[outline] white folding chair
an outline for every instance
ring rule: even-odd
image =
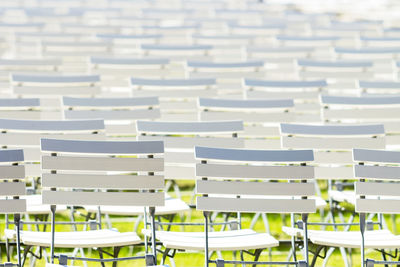
[[[50,205],[52,217],[51,232],[37,232],[21,231],[22,243],[28,248],[24,251],[29,251],[29,246],[51,247],[51,264],[57,257],[62,265],[66,265],[68,260],[84,260],[96,261],[101,263],[110,262],[115,266],[118,261],[146,258],[146,263],[150,265],[156,264],[156,252],[154,235],[152,245],[152,253],[145,256],[138,256],[118,258],[119,249],[123,246],[141,244],[139,236],[133,232],[121,233],[115,230],[101,229],[101,222],[89,222],[91,231],[60,232],[55,230],[56,224],[55,213],[58,205],[69,205],[74,206],[81,205],[109,205],[142,206],[147,207],[151,217],[152,232],[154,233],[154,206],[164,206],[164,192],[160,192],[164,187],[164,161],[162,157],[164,150],[163,142],[152,141],[148,142],[80,141],[74,140],[42,139],[41,144],[42,155],[43,185],[42,198],[44,204]],[[99,259],[61,255],[55,255],[55,248],[95,248],[102,254],[102,248],[109,247],[114,247],[113,259]],[[115,192],[116,189],[121,189],[126,192]]]
[[[196,209],[202,211],[205,217],[204,232],[173,232],[157,231],[157,237],[165,246],[164,257],[172,250],[204,250],[205,260],[205,267],[214,262],[219,266],[225,266],[225,264],[262,264],[266,265],[285,264],[291,264],[299,266],[308,266],[308,251],[304,256],[304,261],[284,262],[257,262],[262,249],[278,246],[279,242],[273,237],[266,233],[260,233],[247,229],[242,229],[239,221],[237,230],[223,231],[209,231],[208,227],[213,224],[210,221],[210,212],[235,212],[240,213],[244,212],[289,213],[298,213],[302,214],[304,234],[307,235],[307,214],[315,212],[315,200],[304,199],[314,194],[314,185],[306,181],[314,178],[314,171],[312,166],[305,166],[306,162],[313,161],[313,150],[288,151],[276,150],[248,150],[223,148],[195,147],[195,158],[201,162],[196,165],[196,175],[198,179],[196,183],[196,193],[202,195],[197,197]],[[254,249],[255,260],[251,262],[222,259],[210,260],[209,251],[245,251]],[[271,180],[291,180],[291,183],[272,182]],[[304,245],[307,252],[307,241]]]
[[[24,157],[23,150],[19,149],[17,150],[1,150],[0,153],[1,186],[0,187],[0,214],[6,214],[6,221],[5,230],[8,226],[8,215],[13,213],[16,236],[17,257],[18,261],[18,264],[6,263],[3,266],[15,266],[22,267],[20,245],[20,227],[21,217],[20,213],[26,212],[26,201],[20,197],[26,194],[25,186],[25,182],[21,181],[25,178],[25,170],[23,165],[19,164],[24,161]],[[9,247],[8,238],[6,242],[7,261],[10,261]]]

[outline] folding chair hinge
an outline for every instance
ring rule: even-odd
[[[216,267],[224,267],[225,266],[224,261],[223,259],[217,259],[216,262]]]
[[[374,260],[367,259],[366,262],[366,267],[374,267]]]
[[[296,222],[297,227],[300,229],[304,229],[303,224],[304,226],[303,221],[300,220]]]
[[[299,261],[297,265],[297,267],[308,267],[308,265],[306,261]]]
[[[89,220],[89,229],[92,230],[97,230],[97,227],[98,225],[96,220]]]
[[[230,222],[229,225],[230,225],[230,229],[233,230],[238,230],[239,228],[239,223],[237,222]]]
[[[366,223],[366,228],[368,231],[372,231],[374,226],[373,222],[371,220],[367,220]]]
[[[155,260],[154,255],[150,254],[146,254],[148,255],[145,255],[145,258],[146,266],[154,266],[155,264]]]
[[[59,264],[62,265],[67,265],[68,263],[68,256],[66,255],[59,255]]]

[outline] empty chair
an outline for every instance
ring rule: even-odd
[[[164,206],[164,192],[159,191],[164,189],[164,179],[163,174],[164,164],[162,156],[164,151],[163,142],[152,141],[143,142],[84,141],[51,139],[41,139],[42,159],[42,174],[43,186],[42,199],[44,204],[50,205],[52,216],[52,232],[33,232],[25,231],[21,233],[22,242],[28,246],[51,247],[51,264],[55,258],[59,258],[60,264],[67,264],[67,260],[86,260],[86,258],[73,257],[55,254],[55,248],[98,248],[101,253],[103,247],[114,247],[113,259],[90,259],[91,261],[104,262],[116,262],[121,260],[146,259],[146,263],[150,265],[156,263],[156,250],[154,241],[152,246],[153,250],[151,255],[117,258],[120,247],[128,245],[138,245],[141,241],[135,232],[121,233],[115,230],[104,230],[99,223],[91,223],[92,231],[60,232],[55,230],[56,219],[55,214],[58,205],[80,206],[85,205],[105,205],[146,206],[152,218],[152,224],[154,228],[154,206]],[[125,190],[122,192],[115,192],[115,190]]]
[[[25,186],[25,182],[21,181],[25,179],[25,170],[23,165],[19,164],[24,161],[24,157],[23,150],[18,149],[16,150],[0,150],[0,157],[1,180],[0,193],[0,214],[6,214],[6,230],[8,225],[8,214],[13,214],[15,228],[18,265],[17,266],[22,266],[20,247],[20,225],[21,217],[20,213],[26,212],[26,201],[19,197],[26,194]],[[6,244],[7,254],[7,260],[10,261],[10,256],[8,253],[8,240]],[[12,264],[9,266],[15,266]]]
[[[135,97],[150,96],[155,96],[160,98],[161,119],[167,121],[192,121],[197,120],[197,105],[196,101],[198,97],[211,97],[217,95],[216,84],[216,80],[211,78],[195,79],[155,79],[131,78],[132,95]]]
[[[11,77],[12,88],[13,94],[22,97],[38,97],[44,100],[43,101],[42,106],[52,109],[59,110],[61,106],[60,97],[63,96],[80,96],[93,97],[101,93],[101,89],[98,85],[100,78],[98,75],[36,75],[12,74]]]
[[[244,79],[245,91],[245,96],[249,99],[293,99],[295,103],[295,110],[298,116],[296,118],[298,122],[320,122],[320,105],[318,102],[319,93],[325,89],[328,85],[325,80],[300,81],[289,80],[291,81],[272,80]]]
[[[245,144],[246,148],[280,149],[281,145],[280,140],[279,123],[284,122],[296,122],[296,117],[294,111],[294,103],[292,99],[257,99],[245,100],[214,98],[199,98],[199,119],[202,121],[207,121],[230,120],[239,119],[244,122],[244,130],[241,136],[246,137]]]
[[[342,124],[349,123],[381,123],[385,125],[386,141],[386,146],[391,146],[396,147],[400,146],[400,130],[399,126],[400,98],[399,96],[370,96],[354,97],[321,95],[321,103],[324,107],[322,114],[324,120],[330,123],[338,123]]]
[[[123,136],[134,136],[136,133],[136,121],[147,119],[151,120],[159,118],[160,116],[159,102],[157,97],[146,97],[124,98],[85,98],[63,97],[64,114],[64,118],[68,120],[85,119],[91,119],[102,118],[105,122],[106,134],[111,137],[112,136],[122,137]]]
[[[196,164],[196,191],[197,195],[196,209],[203,212],[205,220],[204,225],[204,232],[173,232],[157,231],[156,236],[163,244],[165,248],[164,254],[172,250],[204,250],[205,266],[215,262],[219,266],[226,266],[223,264],[239,264],[247,262],[240,260],[209,259],[209,251],[225,251],[238,250],[243,251],[254,249],[254,261],[258,261],[262,249],[278,246],[280,242],[270,235],[241,228],[240,222],[237,230],[223,231],[210,231],[210,212],[226,212],[251,213],[255,212],[278,213],[295,213],[302,214],[305,235],[307,235],[307,214],[315,212],[315,200],[304,199],[314,194],[314,184],[306,182],[314,178],[313,167],[305,164],[313,161],[313,150],[288,151],[276,150],[251,150],[203,147],[195,147],[195,158],[202,163]],[[308,262],[308,256],[306,251],[304,262],[280,262],[280,264],[290,264],[302,266]],[[269,179],[284,181],[294,181],[291,183],[273,182]],[[274,265],[274,262],[259,262],[259,264]],[[307,241],[304,244],[307,249]]]

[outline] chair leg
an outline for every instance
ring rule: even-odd
[[[22,262],[21,259],[20,242],[20,214],[15,214],[14,216],[14,220],[16,231],[17,237],[16,242],[17,240],[17,252],[18,266],[21,267]]]
[[[114,247],[114,251],[113,256],[114,258],[118,258],[119,253],[121,249],[121,247]],[[116,261],[114,261],[112,266],[115,267],[117,267],[118,262]]]

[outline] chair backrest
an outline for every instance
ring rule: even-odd
[[[197,119],[197,105],[196,101],[198,97],[211,97],[217,95],[216,84],[216,79],[211,78],[193,79],[153,79],[131,78],[132,96],[139,97],[156,96],[160,98],[161,115],[161,119],[167,121],[192,121]]]
[[[353,149],[353,158],[355,163],[354,168],[354,177],[360,181],[355,182],[355,192],[357,197],[356,202],[355,211],[359,213],[389,213],[396,214],[400,213],[400,200],[397,199],[400,197],[399,191],[400,187],[398,183],[399,176],[400,152],[396,151],[357,149]]]
[[[353,148],[384,149],[386,144],[384,127],[382,124],[368,125],[318,125],[296,124],[281,124],[280,130],[282,135],[281,138],[282,148],[291,149],[314,149],[315,163],[319,165],[316,169],[316,178],[347,178],[351,179],[353,176],[352,168],[348,166],[352,163],[351,151]]]
[[[41,139],[42,163],[42,199],[44,204],[59,205],[100,205],[137,206],[164,206],[164,193],[154,191],[164,189],[164,178],[162,174],[164,169],[164,161],[162,157],[164,150],[163,142],[155,141],[126,142],[108,141],[85,141],[50,139]],[[118,189],[124,190],[125,192],[112,192]],[[77,191],[71,189],[83,189],[86,191]],[[126,192],[129,190],[140,190],[136,192]]]
[[[42,119],[46,115],[41,111],[40,98],[0,98],[0,118],[13,119]]]
[[[316,211],[315,200],[302,199],[314,195],[314,185],[305,181],[314,179],[314,167],[304,165],[314,159],[312,150],[294,150],[290,151],[280,150],[255,150],[227,149],[204,147],[195,147],[195,158],[202,161],[196,165],[196,176],[200,179],[196,180],[196,192],[204,196],[197,196],[197,209],[204,211],[239,212],[295,213],[312,213]],[[304,181],[301,183],[286,183],[288,181]],[[277,180],[286,182],[276,182]]]
[[[1,174],[0,181],[0,214],[9,214],[25,212],[26,210],[26,199],[19,199],[19,197],[26,194],[25,182],[21,181],[25,179],[25,170],[24,165],[20,165],[24,160],[24,154],[22,149],[18,149],[14,150],[0,150],[0,170]]]
[[[106,126],[106,133],[109,135],[121,134],[130,135],[134,135],[136,132],[136,128],[135,124],[136,120],[150,119],[149,120],[160,118],[159,101],[157,97],[116,98],[83,98],[63,97],[64,115],[64,119],[95,119],[100,118],[104,119]],[[110,124],[110,122],[117,122],[118,120],[122,124]]]
[[[29,120],[0,119],[0,128],[1,132],[0,137],[0,145],[4,148],[20,148],[24,149],[26,163],[31,162],[40,162],[40,138],[58,138],[78,140],[105,140],[104,127],[104,121],[99,119],[95,120],[81,120],[59,121]],[[26,164],[26,172],[27,176],[31,176],[38,177],[40,174],[40,166],[37,164]]]
[[[195,162],[193,150],[195,146],[212,146],[230,148],[228,147],[244,148],[244,139],[240,138],[236,138],[238,133],[243,131],[243,121],[224,121],[202,122],[174,122],[152,121],[137,121],[137,140],[160,140],[164,141],[166,153],[165,154],[165,177],[169,179],[194,179],[195,172],[194,170]]]

